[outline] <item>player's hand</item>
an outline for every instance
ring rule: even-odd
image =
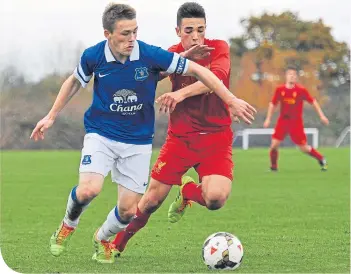
[[[232,118],[232,120],[238,122],[241,120],[248,124],[252,124],[253,119],[254,121],[254,116],[257,112],[256,109],[249,104],[245,101],[241,99],[234,97],[231,101],[227,103],[229,108],[230,114]]]
[[[52,126],[54,121],[56,120],[48,115],[46,116],[38,122],[32,133],[30,137],[32,139],[34,139],[34,141],[43,140],[45,131]]]
[[[270,120],[268,119],[266,119],[263,124],[264,129],[265,128],[268,128],[270,124]]]
[[[159,112],[170,113],[172,113],[174,110],[177,104],[181,102],[185,99],[181,92],[174,91],[176,92],[168,92],[162,95],[156,99],[156,103],[159,103],[160,105]]]
[[[188,59],[195,61],[202,59],[203,59],[209,56],[211,51],[213,51],[215,48],[207,46],[208,45],[196,45],[192,47],[189,50],[185,51],[183,56]]]
[[[323,116],[319,119],[321,119],[321,122],[325,125],[329,125],[329,121],[327,117],[325,116]]]

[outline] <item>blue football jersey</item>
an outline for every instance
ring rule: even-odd
[[[149,144],[153,142],[155,114],[154,107],[155,93],[159,77],[159,71],[166,71],[170,73],[184,74],[187,70],[189,61],[176,53],[172,53],[155,46],[149,45],[141,41],[137,40],[134,45],[133,51],[127,61],[123,64],[115,59],[110,49],[107,41],[103,41],[94,46],[89,48],[84,51],[81,57],[80,62],[74,72],[75,77],[79,80],[82,86],[85,87],[94,75],[93,101],[90,107],[86,112],[84,118],[84,124],[87,133],[95,133],[116,141],[132,144]]]

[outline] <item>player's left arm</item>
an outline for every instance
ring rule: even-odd
[[[312,97],[309,92],[305,89],[304,91],[305,95],[304,94],[305,98],[304,99],[313,106],[315,110],[319,116],[323,124],[327,125],[329,124],[329,120],[328,119],[325,115],[320,105],[315,98]]]
[[[211,92],[209,88],[200,81],[198,81],[190,85],[178,90],[174,92],[169,92],[162,95],[158,98],[156,102],[160,104],[160,110],[163,110],[171,112],[175,109],[176,105],[181,102],[187,98]],[[226,80],[229,76],[230,70],[230,57],[229,48],[228,44],[224,41],[219,41],[218,45],[213,53],[212,60],[210,65],[210,69],[222,82]],[[205,52],[203,55],[208,56]],[[189,57],[189,54],[184,55]],[[207,49],[213,49],[212,47]]]
[[[236,97],[235,95],[231,93],[223,83],[214,73],[202,66],[192,61],[188,61],[187,68],[184,70],[183,75],[192,76],[196,78],[203,83],[220,98],[223,102],[227,104],[229,109],[230,114],[234,121],[239,121],[239,119],[243,119],[247,124],[251,124],[254,119],[254,115],[258,112],[249,104],[245,101]]]
[[[318,114],[323,124],[324,123],[325,125],[329,125],[329,121],[328,118],[327,118],[322,110],[322,109],[317,101],[318,100],[314,100],[312,104],[315,110]]]
[[[159,81],[161,81],[169,76],[171,73],[167,71],[160,71],[159,74]],[[183,53],[179,53],[180,56],[186,58],[187,58],[185,52],[181,52]]]

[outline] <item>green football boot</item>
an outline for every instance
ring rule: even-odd
[[[51,237],[50,242],[50,250],[51,254],[55,256],[59,256],[63,253],[66,248],[69,241],[75,230],[76,229],[68,226],[63,222],[62,222],[58,229],[57,229]]]
[[[111,245],[110,241],[100,240],[102,241],[97,240],[97,234],[99,230],[98,228],[97,230],[94,234],[93,239],[93,243],[95,252],[93,255],[92,259],[100,263],[114,263],[115,261],[115,254],[114,254],[112,245]]]
[[[191,207],[192,202],[189,200],[184,200],[182,192],[183,188],[186,184],[194,182],[194,179],[189,176],[184,176],[181,181],[181,185],[179,191],[179,192],[175,200],[170,206],[168,212],[168,218],[169,222],[174,223],[178,222],[181,219],[185,212],[188,207]]]
[[[328,165],[326,159],[322,159],[324,160],[319,161],[320,167],[321,165],[321,170],[323,171],[327,171],[328,167]]]

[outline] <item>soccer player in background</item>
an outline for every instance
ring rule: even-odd
[[[112,176],[112,181],[118,183],[118,197],[117,206],[113,207],[102,226],[97,230],[93,237],[95,250],[93,259],[103,263],[110,263],[114,260],[110,246],[109,238],[126,227],[132,218],[137,212],[137,205],[147,185],[154,130],[154,109],[155,93],[160,71],[192,76],[204,82],[228,104],[231,114],[239,117],[251,119],[252,107],[245,102],[235,97],[218,79],[213,73],[199,65],[184,58],[179,55],[145,43],[136,39],[138,28],[135,9],[127,5],[112,3],[105,8],[102,18],[105,40],[85,50],[75,71],[63,84],[53,106],[47,115],[38,122],[31,135],[35,141],[44,139],[44,132],[52,126],[58,114],[81,87],[85,87],[94,75],[94,91],[92,104],[85,114],[84,121],[86,132],[79,171],[79,184],[71,190],[68,199],[65,215],[60,225],[50,238],[50,251],[55,256],[61,255],[78,224],[81,215],[91,202],[101,191],[105,178],[111,170]]]
[[[113,243],[116,253],[123,251],[129,239],[146,224],[150,216],[161,204],[167,196],[173,185],[180,185],[179,194],[169,209],[168,220],[173,223],[180,220],[188,206],[193,201],[212,210],[217,210],[224,205],[230,194],[233,177],[232,144],[233,140],[233,133],[231,127],[231,120],[227,105],[210,89],[193,77],[171,75],[172,91],[161,96],[157,100],[160,104],[161,111],[170,112],[169,126],[166,141],[152,170],[150,183],[148,189],[138,205],[137,213],[133,221],[127,226],[125,230],[118,233]],[[206,24],[206,16],[203,7],[196,3],[188,2],[180,7],[177,14],[177,34],[180,38],[180,43],[171,47],[168,51],[183,54],[195,47],[207,46],[214,50],[201,56],[196,56],[202,59],[197,61],[201,66],[208,68],[229,88],[230,68],[230,54],[228,44],[221,40],[210,40],[205,38]],[[201,184],[197,184],[194,179],[188,176],[182,177],[192,166],[197,171]],[[245,122],[250,123],[249,119],[244,119]]]
[[[319,104],[309,93],[304,87],[297,83],[297,69],[291,66],[287,68],[285,75],[286,79],[285,84],[277,87],[274,95],[269,105],[266,119],[263,126],[266,128],[270,125],[273,112],[280,102],[280,114],[272,136],[270,151],[271,171],[278,171],[278,147],[287,135],[289,135],[294,143],[299,146],[300,150],[318,160],[322,171],[327,171],[327,162],[324,156],[320,154],[317,150],[307,144],[307,139],[304,131],[303,114],[303,102],[306,101],[314,107],[320,118],[323,124],[328,125],[329,121],[323,112]]]

